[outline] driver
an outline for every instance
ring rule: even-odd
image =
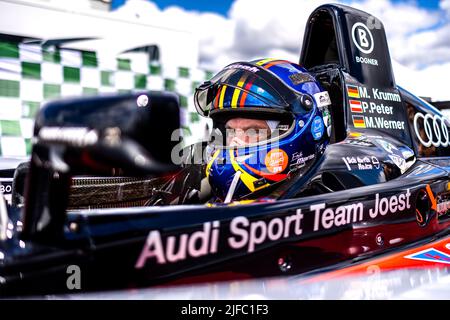
[[[328,143],[331,132],[331,120],[327,109],[331,103],[328,93],[324,91],[315,78],[299,65],[283,60],[266,59],[256,61],[234,63],[226,67],[209,81],[202,84],[196,91],[194,99],[196,108],[200,115],[211,118],[213,122],[213,129],[207,151],[209,156],[206,173],[210,186],[218,201],[227,203],[252,198],[257,192],[274,190],[271,187],[282,183],[295,173],[302,173],[316,159],[320,157]]]
[[[258,143],[258,142],[267,140],[278,125],[279,121],[269,120],[248,119],[244,118],[233,118],[228,120],[225,126],[226,132],[226,146],[236,147],[248,145]]]

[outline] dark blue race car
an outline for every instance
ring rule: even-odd
[[[181,164],[173,165],[171,156],[175,143],[171,133],[179,127],[178,98],[173,94],[156,92],[56,101],[45,106],[37,116],[31,162],[16,169],[11,206],[0,205],[0,294],[7,295],[67,292],[68,270],[82,270],[81,289],[86,291],[143,287],[155,285],[202,282],[316,273],[347,267],[402,250],[410,250],[435,240],[448,238],[450,222],[450,122],[434,107],[398,86],[395,81],[383,24],[364,12],[340,5],[324,5],[315,10],[308,21],[300,62],[330,95],[329,111],[332,121],[329,144],[321,150],[320,155],[299,163],[301,156],[293,159],[301,170],[279,183],[234,201],[216,202],[210,194],[202,192],[207,164],[194,159],[208,146],[203,142],[183,149]],[[149,105],[143,108],[140,102],[142,94],[148,97]]]

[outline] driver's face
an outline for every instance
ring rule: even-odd
[[[227,135],[226,133],[227,146],[232,147],[238,146],[242,146],[252,144],[267,140],[270,135],[271,131],[266,121],[262,120],[239,118],[235,118],[228,121],[225,126]]]

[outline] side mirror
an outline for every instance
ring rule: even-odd
[[[103,96],[62,100],[51,102],[43,107],[36,118],[32,153],[28,178],[26,185],[23,238],[44,241],[62,236],[65,213],[67,208],[71,177],[75,175],[94,175],[157,176],[165,175],[177,169],[171,160],[171,152],[177,141],[171,141],[172,133],[180,127],[180,121],[178,96],[171,93],[144,92],[134,94]]]
[[[153,92],[127,95],[104,96],[57,101],[47,104],[37,116],[34,133],[35,137],[34,146],[32,157],[37,158],[44,148],[44,153],[49,152],[49,159],[39,159],[43,161],[51,161],[46,164],[55,167],[60,171],[64,171],[64,162],[73,174],[107,174],[114,169],[120,169],[125,175],[160,174],[174,169],[171,160],[171,152],[175,142],[170,141],[172,133],[180,127],[179,105],[177,96],[170,93],[157,93]]]

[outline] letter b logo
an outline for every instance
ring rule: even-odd
[[[369,54],[373,52],[374,48],[374,39],[372,33],[367,26],[362,23],[355,23],[352,29],[352,39],[355,45],[359,50],[361,52],[365,54]]]
[[[367,39],[367,35],[366,31],[362,29],[358,29],[359,37],[359,42],[363,48],[369,48],[370,44],[368,40]]]

